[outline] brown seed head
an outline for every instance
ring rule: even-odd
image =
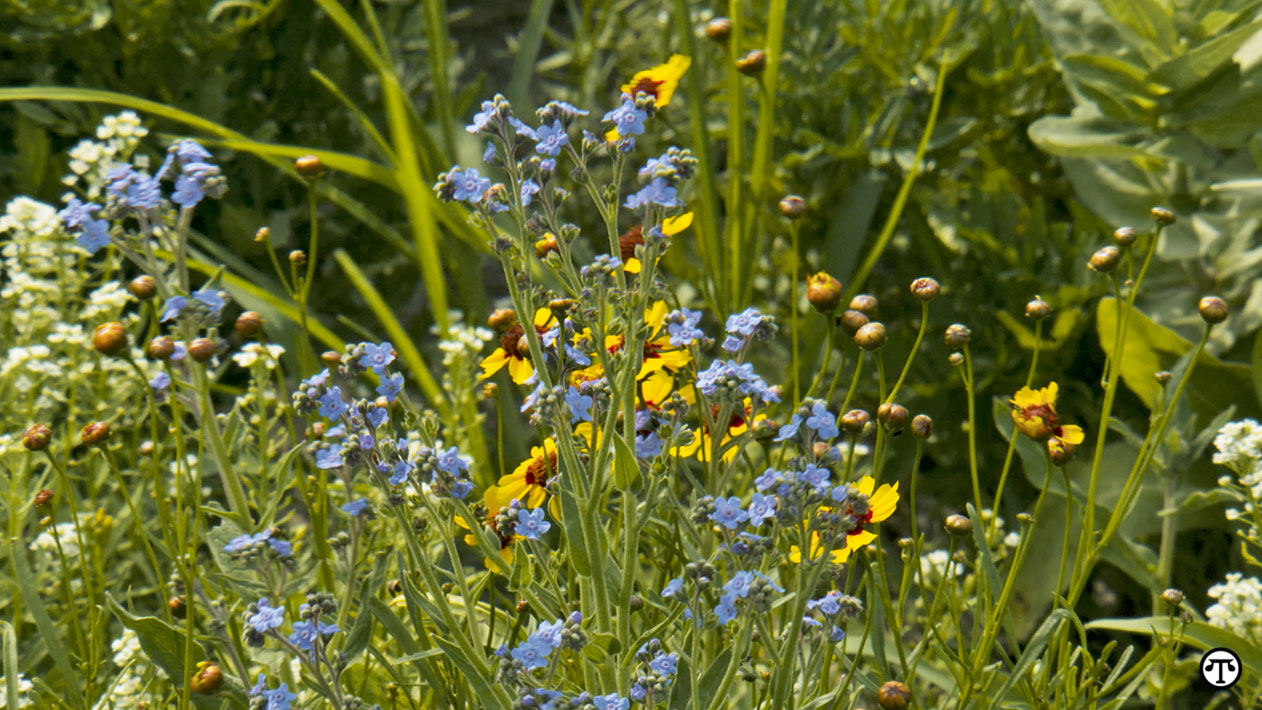
[[[901,405],[893,403],[883,403],[878,407],[877,418],[889,431],[901,431],[906,425],[910,416],[909,411]]]
[[[245,311],[239,315],[234,324],[234,330],[242,336],[248,338],[257,336],[262,330],[264,321],[259,313],[252,311]]]
[[[852,298],[849,307],[852,310],[858,311],[870,317],[874,317],[878,306],[878,302],[876,298],[869,294],[858,294]]]
[[[168,337],[164,336],[159,336],[152,339],[146,347],[146,353],[149,358],[156,360],[166,360],[172,357],[176,350],[176,345],[174,341]]]
[[[45,507],[52,500],[54,493],[49,489],[45,488],[38,491],[34,497],[33,502],[34,507],[38,509]]]
[[[92,422],[83,427],[81,431],[81,443],[88,445],[96,445],[102,443],[108,439],[110,435],[110,430],[108,424],[101,422]]]
[[[787,195],[780,200],[778,204],[778,209],[782,215],[791,219],[795,219],[801,216],[806,211],[806,204],[804,199],[797,195]]]
[[[1119,264],[1121,255],[1118,247],[1109,245],[1101,248],[1094,253],[1089,261],[1089,267],[1097,272],[1108,273],[1114,270]]]
[[[726,42],[730,35],[732,25],[732,21],[725,17],[719,17],[708,22],[705,27],[705,34],[711,40],[719,43]]]
[[[908,706],[910,699],[910,692],[907,685],[898,681],[888,681],[877,690],[877,704],[883,710],[905,710]]]
[[[1027,303],[1025,307],[1025,315],[1032,320],[1039,321],[1044,319],[1052,313],[1052,309],[1050,305],[1039,297],[1035,295],[1035,298]]]
[[[192,340],[188,346],[188,353],[195,361],[202,362],[208,361],[215,356],[217,349],[217,344],[211,339],[202,337]]]
[[[822,271],[807,277],[807,285],[806,296],[808,301],[819,313],[831,313],[836,309],[840,302],[842,295],[841,283],[826,272]]]
[[[927,440],[932,436],[933,430],[933,420],[927,415],[923,414],[919,414],[912,418],[910,426],[910,431],[915,438],[922,440]]]
[[[765,67],[766,63],[766,55],[764,51],[760,50],[752,50],[744,56],[736,61],[736,67],[739,72],[747,76],[756,76],[761,74]]]
[[[922,277],[914,280],[911,284],[909,290],[918,299],[926,302],[931,301],[937,297],[940,293],[940,284],[934,279],[930,277]]]
[[[302,178],[309,181],[314,181],[324,176],[326,172],[323,162],[319,157],[312,155],[305,155],[296,159],[294,165],[295,169]]]
[[[1205,322],[1211,325],[1217,324],[1223,322],[1228,317],[1229,311],[1228,305],[1224,299],[1216,296],[1207,296],[1200,299],[1198,306],[1198,311]]]
[[[98,325],[94,330],[92,340],[93,347],[99,352],[108,356],[114,356],[124,351],[128,345],[128,334],[124,326],[118,322],[109,322]]]
[[[128,289],[131,294],[138,299],[142,300],[146,300],[155,296],[157,292],[157,285],[155,280],[151,277],[147,275],[141,275],[130,281],[128,285]]]
[[[548,307],[558,318],[563,318],[565,314],[569,312],[575,306],[575,302],[571,299],[554,299],[549,302]]]
[[[944,334],[944,344],[952,350],[961,350],[968,345],[971,339],[971,331],[966,325],[956,323],[947,327]]]
[[[22,438],[22,444],[27,450],[34,451],[42,451],[48,448],[50,444],[52,435],[51,429],[47,426],[43,424],[35,424],[27,428],[24,432]]]
[[[1129,246],[1135,242],[1138,235],[1134,228],[1127,226],[1123,226],[1115,230],[1113,234],[1113,238],[1116,245],[1120,247],[1125,247]]]
[[[879,322],[871,322],[858,329],[854,336],[854,341],[858,346],[867,351],[874,351],[880,348],[885,344],[887,336],[885,326]]]

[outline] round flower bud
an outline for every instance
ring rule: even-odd
[[[182,595],[178,595],[176,596],[172,596],[168,601],[168,607],[174,617],[183,619],[186,611],[186,598]]]
[[[1025,316],[1033,320],[1039,321],[1044,319],[1050,315],[1053,310],[1049,304],[1041,299],[1037,296],[1025,305]]]
[[[289,253],[288,258],[291,263],[297,266],[301,266],[307,264],[307,256],[305,252],[301,250],[294,250]]]
[[[864,410],[857,409],[851,410],[843,414],[839,421],[843,429],[853,435],[860,435],[871,420],[869,413]]]
[[[524,357],[528,357],[530,355],[529,342],[525,335],[520,335],[517,340],[516,345],[517,352]]]
[[[259,243],[266,243],[270,238],[270,227],[264,226],[258,229],[253,239],[254,242]]]
[[[522,599],[516,603],[516,612],[520,614],[528,612],[530,609],[530,605],[528,600]]]
[[[1066,442],[1062,439],[1055,437],[1050,437],[1046,443],[1049,455],[1053,463],[1059,465],[1063,465],[1073,458],[1076,448],[1075,446]]]
[[[928,440],[932,435],[933,421],[928,415],[922,414],[918,414],[912,419],[910,427],[911,432],[914,437],[921,440]]]
[[[219,689],[223,682],[222,673],[218,665],[208,661],[198,663],[198,669],[190,681],[189,686],[192,691],[199,694],[213,694]]]
[[[257,335],[262,331],[263,319],[259,313],[252,311],[245,311],[239,315],[234,324],[234,330],[243,337],[253,337]]]
[[[1171,588],[1166,590],[1162,593],[1161,597],[1163,601],[1172,607],[1177,607],[1182,604],[1185,598],[1184,594],[1178,589]]]
[[[510,329],[513,325],[517,324],[517,315],[513,309],[504,308],[495,310],[488,318],[487,325],[494,330],[502,332]]]
[[[340,354],[335,351],[329,350],[321,353],[320,357],[323,362],[328,365],[333,366],[340,364],[341,360]]]
[[[559,251],[559,245],[555,235],[548,233],[534,243],[534,250],[537,258],[543,259],[550,253]]]
[[[900,405],[892,403],[885,403],[880,405],[877,411],[877,419],[890,431],[901,431],[906,425],[910,415],[909,411],[904,407]]]
[[[45,488],[38,491],[34,497],[33,504],[35,508],[43,508],[52,500],[54,493],[49,489]]]
[[[550,310],[560,318],[570,311],[575,306],[575,302],[571,299],[556,299],[549,301],[548,306]]]
[[[852,298],[849,307],[852,310],[858,311],[870,317],[874,316],[878,306],[878,301],[874,296],[867,294],[858,294]]]
[[[1210,325],[1221,323],[1228,317],[1229,309],[1228,305],[1223,298],[1215,296],[1207,296],[1200,299],[1198,306],[1198,310],[1203,320]]]
[[[92,340],[93,347],[99,352],[108,356],[118,355],[128,347],[128,335],[124,326],[118,322],[108,322],[98,325],[94,330]]]
[[[83,427],[81,431],[81,443],[88,445],[96,445],[102,443],[108,439],[110,434],[110,430],[108,424],[101,422],[92,422]]]
[[[723,17],[713,19],[706,24],[705,29],[705,34],[710,40],[721,43],[728,41],[733,23],[730,19]]]
[[[937,297],[940,293],[940,284],[935,279],[928,277],[922,277],[914,280],[911,284],[909,290],[918,299],[926,302],[931,301]]]
[[[22,438],[22,444],[27,450],[34,451],[42,451],[48,448],[51,441],[52,433],[49,427],[43,424],[36,424],[27,428],[24,432]]]
[[[908,707],[911,695],[907,685],[898,681],[888,681],[877,690],[877,703],[882,710],[904,710]]]
[[[326,172],[322,160],[318,157],[314,155],[305,155],[296,159],[294,163],[295,169],[302,178],[309,181],[314,181],[324,176]]]
[[[644,606],[644,599],[638,595],[632,595],[629,600],[629,607],[632,612],[640,611]]]
[[[736,67],[739,72],[747,76],[756,76],[761,74],[765,67],[766,61],[766,55],[764,51],[760,50],[752,50],[743,57],[736,61]]]
[[[945,519],[944,527],[949,534],[954,536],[961,537],[970,535],[972,531],[972,520],[964,515],[952,514]]]
[[[847,310],[839,317],[838,322],[845,333],[850,337],[854,337],[861,328],[867,325],[870,321],[868,316],[861,312],[856,310]]]
[[[808,301],[819,313],[829,313],[835,310],[839,304],[842,294],[841,284],[837,279],[822,271],[806,278],[807,285],[806,296]]]
[[[951,366],[959,366],[963,364],[964,360],[963,355],[959,352],[952,352],[948,357],[948,361]]]
[[[1159,226],[1168,226],[1176,222],[1176,218],[1173,212],[1167,208],[1159,206],[1150,209],[1150,214]]]
[[[1113,234],[1114,243],[1123,248],[1129,246],[1135,242],[1138,235],[1134,228],[1127,226],[1123,226],[1115,230]]]
[[[128,291],[136,298],[142,300],[147,300],[154,297],[157,292],[157,285],[155,280],[151,277],[147,275],[142,275],[133,279],[128,285]]]
[[[1105,246],[1095,252],[1089,260],[1089,267],[1097,272],[1106,273],[1113,271],[1117,266],[1120,260],[1120,250],[1115,246]]]
[[[495,398],[498,393],[498,385],[493,382],[488,382],[483,385],[482,390],[482,395],[484,399],[490,400]]]
[[[140,444],[137,451],[140,456],[148,456],[152,454],[154,450],[154,443],[151,441],[145,441]]]
[[[797,195],[787,195],[780,200],[778,204],[778,209],[782,215],[791,219],[795,219],[801,216],[806,211],[806,205],[804,199]]]
[[[945,330],[944,337],[944,344],[949,348],[953,350],[960,350],[969,344],[971,337],[971,331],[966,325],[956,323],[951,325]]]
[[[1024,525],[1033,523],[1036,519],[1031,514],[1024,512],[1016,514],[1016,520],[1020,523]]]
[[[1173,377],[1173,373],[1167,370],[1162,370],[1154,373],[1154,379],[1160,384],[1164,385],[1170,381]]]
[[[886,341],[886,330],[883,324],[879,322],[871,322],[858,329],[854,336],[854,340],[858,346],[867,351],[874,351],[882,347]]]
[[[156,360],[166,360],[173,356],[176,350],[176,346],[173,340],[165,336],[159,336],[152,339],[146,347],[146,353],[149,358]]]
[[[202,362],[208,361],[215,356],[217,349],[216,342],[208,338],[196,338],[188,344],[188,353],[195,361]]]

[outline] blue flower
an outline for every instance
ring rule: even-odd
[[[540,624],[535,633],[531,634],[528,640],[532,640],[541,643],[546,644],[554,649],[561,647],[563,642],[562,633],[564,629],[564,622],[558,619],[550,623],[545,622]]]
[[[644,130],[644,122],[647,118],[647,113],[637,108],[634,100],[629,94],[622,94],[622,102],[619,107],[608,112],[603,116],[602,121],[613,123],[619,135],[625,137],[642,134]]]
[[[447,178],[454,188],[452,199],[474,203],[482,201],[484,195],[490,186],[490,179],[482,177],[474,167],[462,171],[457,165],[448,173]]]
[[[231,553],[240,552],[248,548],[257,543],[262,543],[271,538],[271,532],[266,530],[255,534],[245,534],[235,537],[224,546],[224,551]]]
[[[678,654],[659,652],[649,663],[650,669],[662,676],[669,677],[675,675],[677,671]]]
[[[357,517],[365,514],[371,511],[371,503],[365,498],[359,498],[359,499],[349,502],[341,506],[342,511],[353,517]]]
[[[571,423],[576,423],[580,421],[592,422],[592,417],[591,410],[594,401],[593,397],[581,393],[577,387],[570,386],[565,395],[565,400],[571,416]]]
[[[617,693],[611,693],[603,696],[593,696],[592,702],[598,710],[627,710],[630,706],[630,700],[622,697]]]
[[[655,458],[660,455],[663,449],[663,442],[656,432],[650,432],[646,433],[637,433],[635,443],[635,454],[638,458],[645,459],[650,459]]]
[[[316,465],[318,469],[325,470],[333,469],[342,466],[344,462],[341,454],[340,447],[334,447],[330,446],[319,449],[316,453],[315,458]]]
[[[736,618],[738,612],[735,606],[735,596],[729,593],[722,594],[720,602],[714,611],[719,620],[720,624],[726,625]]]
[[[561,150],[570,140],[560,120],[556,120],[550,125],[542,125],[535,133],[536,151],[541,154],[551,156],[557,156]]]
[[[462,472],[467,472],[469,468],[469,459],[459,454],[458,447],[452,446],[445,450],[441,450],[435,453],[436,459],[435,464],[438,469],[447,473],[453,476],[460,476]]]
[[[471,134],[476,134],[482,132],[496,115],[496,110],[494,102],[488,100],[482,102],[480,112],[476,113],[473,119],[473,123],[467,126],[465,130]]]
[[[773,486],[782,479],[782,473],[772,468],[767,468],[763,473],[754,480],[755,485],[759,491],[765,491]]]
[[[836,437],[839,433],[836,423],[835,417],[830,413],[822,402],[815,402],[812,408],[810,417],[806,419],[807,426],[814,430],[819,437],[824,440],[828,440]]]
[[[376,392],[380,395],[386,397],[387,401],[393,402],[401,391],[405,380],[401,374],[385,375],[381,379],[381,384],[376,388]]]
[[[742,571],[737,573],[725,584],[723,588],[726,593],[732,595],[737,598],[743,598],[749,595],[750,586],[754,578],[753,573],[748,571]]]
[[[486,149],[485,149],[482,157],[484,162],[489,163],[493,161],[496,155],[496,148],[494,143],[488,141]]]
[[[709,515],[710,519],[725,526],[729,529],[734,530],[742,523],[749,519],[749,515],[743,508],[740,500],[736,495],[726,499],[719,497],[714,501],[715,511]]]
[[[795,413],[792,417],[790,421],[781,427],[778,434],[775,438],[775,441],[780,442],[785,441],[797,435],[799,429],[802,423],[802,417]]]
[[[643,700],[647,693],[646,689],[638,682],[632,685],[629,691],[629,697],[631,700],[638,701]]]
[[[129,164],[112,169],[105,178],[107,190],[120,207],[142,210],[157,209],[161,204],[161,191],[159,181],[143,173],[137,172]]]
[[[169,375],[164,372],[158,372],[149,382],[151,388],[156,398],[162,395],[169,389],[171,382]]]
[[[763,315],[758,309],[750,307],[740,313],[731,315],[728,318],[725,325],[725,330],[729,333],[742,335],[748,337],[753,336],[758,328],[763,322]]]
[[[281,683],[276,689],[263,691],[262,694],[266,701],[266,705],[264,710],[290,710],[290,703],[297,698],[296,694],[288,691],[286,683]]]
[[[527,669],[540,668],[547,665],[547,659],[553,648],[549,643],[532,636],[525,642],[514,648],[511,653],[513,659],[519,662]]]
[[[818,599],[808,601],[806,605],[808,609],[817,609],[823,613],[829,615],[834,615],[839,613],[841,609],[838,597],[839,595],[834,591],[830,591],[822,597]]]
[[[682,578],[677,577],[669,581],[667,585],[660,594],[665,598],[674,598],[682,592],[683,582]]]
[[[520,192],[521,201],[524,206],[529,206],[532,201],[532,197],[540,191],[540,185],[532,178],[528,178],[521,183]]]
[[[742,349],[747,341],[728,334],[721,346],[726,351],[732,353],[737,353]]]
[[[395,360],[394,348],[389,341],[376,345],[369,343],[364,343],[364,354],[360,356],[358,361],[360,366],[371,369],[379,375],[383,375],[385,368]]]
[[[256,684],[248,691],[248,695],[252,697],[260,695],[264,691],[265,685],[265,674],[260,672]]]
[[[538,539],[551,528],[551,523],[544,519],[545,510],[541,507],[531,510],[520,510],[517,514],[517,521],[515,532],[528,539]]]
[[[839,643],[844,640],[846,635],[844,630],[835,625],[831,627],[830,640],[834,643]]]
[[[536,131],[519,119],[513,116],[508,116],[508,123],[514,128],[515,133],[519,136],[526,137],[538,141]]]
[[[539,169],[541,172],[550,173],[556,170],[556,160],[553,158],[547,158],[540,161],[539,165]],[[557,187],[555,188],[558,193],[562,193],[565,191],[561,188]]]
[[[379,427],[388,419],[388,413],[386,408],[382,407],[370,407],[367,412],[366,417],[370,426],[374,430]]]
[[[59,212],[58,216],[67,229],[78,229],[80,233],[76,237],[76,243],[90,254],[94,254],[100,249],[109,244],[108,224],[107,220],[94,218],[95,214],[101,210],[100,206],[93,203],[82,203],[77,197],[71,197],[66,207]]]
[[[676,188],[672,186],[665,180],[661,178],[655,178],[639,191],[628,196],[624,206],[630,209],[637,209],[651,204],[666,207],[677,207],[680,203],[676,197]]]
[[[167,322],[177,317],[188,306],[188,299],[183,296],[176,295],[168,299],[165,304],[163,312],[160,317],[160,322]]]
[[[215,165],[203,162],[191,162],[182,166],[180,176],[176,179],[175,188],[171,196],[172,201],[184,208],[191,208],[195,206],[206,197],[218,198],[222,195],[223,189],[220,169]]]
[[[827,487],[831,473],[828,469],[812,463],[807,465],[799,477],[818,489],[823,489]]]
[[[286,540],[272,539],[268,539],[267,542],[274,552],[283,557],[288,557],[292,556],[292,543]]]
[[[221,317],[222,312],[226,305],[226,299],[218,292],[204,288],[192,293],[192,297],[203,305],[209,311],[209,317],[213,320],[217,320]]]
[[[764,495],[760,493],[754,493],[748,508],[749,524],[755,526],[761,525],[766,520],[770,518],[774,518],[777,505],[777,501],[774,497]]]
[[[757,571],[753,571],[754,576],[766,582],[770,588],[777,592],[783,593],[786,590],[765,574]]]
[[[704,337],[704,333],[697,327],[702,315],[700,311],[693,311],[685,307],[671,313],[667,315],[669,339],[671,344],[676,347],[687,347],[697,340]]]
[[[288,640],[300,649],[314,653],[314,642],[324,636],[332,635],[338,631],[336,624],[328,624],[305,621],[299,621],[293,623],[293,631]]]
[[[284,607],[270,607],[267,598],[261,598],[258,603],[258,612],[249,617],[248,622],[257,633],[264,633],[271,629],[277,628],[284,623]]]
[[[332,386],[319,398],[320,406],[319,412],[320,416],[330,420],[335,420],[339,419],[350,411],[350,406],[343,401],[340,386]]]
[[[169,146],[167,156],[155,176],[158,180],[168,179],[168,174],[173,166],[178,166],[182,171],[186,166],[196,163],[204,163],[212,158],[212,154],[194,140],[188,139],[182,139]]]
[[[814,628],[822,628],[822,623],[818,620],[812,617],[808,616],[803,616],[802,622],[805,627]]]
[[[394,464],[391,475],[389,479],[389,483],[396,486],[401,484],[407,480],[408,476],[415,466],[407,461],[399,461]]]

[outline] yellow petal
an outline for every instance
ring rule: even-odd
[[[480,366],[483,371],[481,378],[484,379],[489,378],[505,366],[508,362],[509,358],[505,351],[501,348],[497,348],[492,354],[481,361]]]
[[[870,498],[875,487],[875,479],[871,476],[863,476],[855,486],[856,492]]]
[[[521,385],[526,383],[534,373],[534,369],[530,362],[523,358],[509,358],[508,367],[509,373],[514,383]]]
[[[847,535],[845,549],[849,551],[860,549],[869,544],[877,538],[877,535],[869,531],[864,530],[857,533]]]
[[[657,370],[641,381],[641,393],[645,402],[655,405],[660,405],[668,399],[675,383],[670,374],[662,370]]]
[[[672,236],[677,234],[688,228],[692,223],[694,215],[691,211],[681,215],[664,220],[661,230],[664,235],[668,236]]]
[[[888,484],[882,484],[869,499],[869,503],[872,514],[871,522],[880,522],[888,518],[894,512],[899,498],[897,481],[892,487]]]
[[[623,268],[625,273],[638,274],[642,271],[642,265],[639,259],[635,257],[630,257],[624,264]]]
[[[1085,439],[1085,434],[1083,429],[1076,425],[1067,425],[1060,427],[1061,432],[1059,438],[1064,442],[1071,445],[1080,445]]]

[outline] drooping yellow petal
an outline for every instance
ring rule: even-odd
[[[875,485],[875,479],[871,476],[864,475],[855,485],[854,488],[856,492],[864,496],[871,498]]]
[[[642,397],[645,404],[656,405],[661,405],[669,398],[674,386],[673,378],[668,372],[659,369],[642,380],[640,384]]]
[[[644,320],[649,329],[650,334],[656,334],[661,328],[670,310],[669,306],[663,301],[655,301],[645,313]]]
[[[688,228],[691,224],[694,216],[692,212],[688,212],[678,216],[669,218],[663,221],[661,229],[662,233],[667,236],[673,236]]]
[[[514,383],[521,385],[526,383],[534,373],[534,369],[530,361],[524,358],[516,358],[510,357],[508,360],[508,367],[509,373]]]
[[[509,363],[509,357],[505,351],[501,348],[497,348],[493,353],[481,361],[480,366],[483,371],[480,379],[486,379],[492,376]]]
[[[846,548],[847,552],[860,549],[877,539],[877,535],[866,530],[860,532],[846,535]]]
[[[893,486],[884,483],[869,498],[869,504],[872,515],[871,522],[880,522],[886,520],[894,511],[899,498],[897,481]]]
[[[1085,439],[1085,434],[1083,429],[1076,425],[1065,425],[1060,428],[1059,438],[1065,443],[1076,446],[1081,444]]]

